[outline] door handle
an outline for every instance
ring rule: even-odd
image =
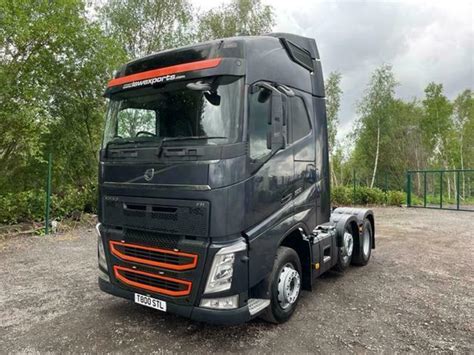
[[[291,193],[287,195],[283,197],[280,201],[283,205],[284,204],[288,202],[292,199],[293,193]]]

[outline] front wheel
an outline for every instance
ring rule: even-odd
[[[301,291],[302,281],[302,276],[300,260],[297,254],[293,249],[286,247],[280,247],[277,251],[276,257],[270,278],[271,282],[270,286],[271,292],[271,301],[270,305],[261,316],[265,320],[272,323],[282,323],[288,320],[293,313],[297,305]]]

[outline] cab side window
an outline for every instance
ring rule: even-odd
[[[265,156],[271,152],[271,149],[267,149],[267,133],[270,127],[269,123],[271,112],[271,92],[264,88],[259,87],[254,89],[255,91],[249,95],[249,101],[248,126],[250,149],[250,158],[256,160]]]
[[[310,119],[304,102],[302,98],[297,96],[293,96],[290,101],[291,109],[291,142],[294,142],[308,135],[311,131]]]

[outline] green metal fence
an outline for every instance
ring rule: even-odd
[[[417,207],[443,209],[453,210],[474,211],[474,169],[465,169],[463,170],[421,170],[407,171],[406,177],[407,207]]]
[[[52,162],[52,155],[53,154],[49,153],[48,158],[48,167],[47,174],[46,189],[46,193],[45,220],[45,235],[48,235],[49,233],[50,222],[51,194]]]

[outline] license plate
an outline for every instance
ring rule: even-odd
[[[151,297],[135,293],[135,303],[143,305],[152,308],[165,312],[166,312],[167,308],[166,302],[161,300],[156,299]]]

